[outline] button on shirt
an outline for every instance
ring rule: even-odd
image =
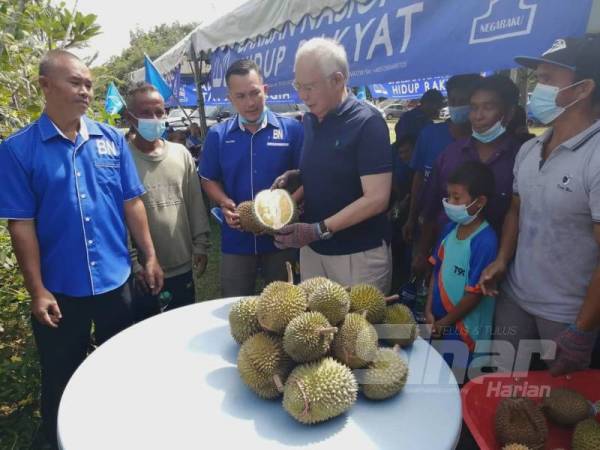
[[[507,295],[533,316],[562,323],[573,323],[581,307],[593,274],[600,260],[600,251],[594,237],[593,225],[600,222],[600,121],[562,144],[552,152],[542,165],[542,152],[544,143],[551,137],[552,129],[524,144],[517,156],[514,169],[514,191],[520,197],[519,234],[516,254],[503,287]]]
[[[449,222],[442,205],[442,199],[447,197],[447,184],[449,176],[464,163],[468,161],[481,161],[473,137],[451,143],[440,155],[435,162],[432,174],[424,188],[423,199],[424,208],[422,213],[427,221],[437,221],[440,231]],[[520,146],[519,141],[507,135],[497,145],[495,152],[485,163],[494,174],[495,184],[495,193],[489,200],[485,209],[485,216],[499,236],[501,231],[504,218],[509,208],[512,198],[513,176],[513,170],[515,158]]]
[[[387,125],[377,110],[349,95],[338,107],[319,122],[315,115],[308,113],[304,115],[305,144],[300,167],[304,189],[304,215],[302,221],[310,223],[319,222],[337,213],[361,197],[363,193],[360,177],[370,175],[392,172],[392,155]],[[314,242],[309,246],[318,253],[325,255],[346,255],[381,247],[383,239],[389,242],[391,235],[391,227],[384,212],[360,223],[335,233],[331,239]]]
[[[139,179],[131,156],[123,137],[115,129],[83,117],[75,143],[65,137],[44,112],[39,120],[6,139],[0,146],[0,218],[35,221],[40,251],[42,279],[46,288],[52,292],[77,297],[96,295],[115,289],[126,281],[130,273],[130,263],[124,214],[124,202],[143,194],[144,189]]]
[[[244,128],[237,115],[231,119],[210,128],[205,141],[199,172],[202,178],[222,183],[224,192],[237,204],[252,199],[261,190],[269,189],[276,177],[289,170],[298,168],[303,141],[303,133],[302,126],[297,120],[280,116],[268,110],[262,127],[254,134]],[[225,222],[222,227],[222,252],[232,254],[263,254],[278,251],[271,236],[254,236],[253,234],[232,229]]]

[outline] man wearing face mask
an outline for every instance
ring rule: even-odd
[[[435,123],[427,126],[421,130],[416,143],[410,165],[414,172],[411,191],[409,215],[406,223],[403,228],[403,235],[405,242],[412,242],[415,234],[419,215],[423,207],[422,198],[422,190],[431,172],[434,162],[440,153],[452,142],[468,137],[471,133],[471,126],[469,122],[469,98],[475,84],[480,81],[481,76],[477,74],[465,74],[451,77],[446,84],[450,117],[448,121],[441,123]],[[413,272],[418,275],[422,275],[428,266],[427,259],[427,253],[422,254],[416,253],[413,257]]]
[[[486,218],[496,233],[500,234],[503,222],[510,205],[512,194],[514,159],[521,145],[515,136],[510,124],[518,103],[519,93],[517,86],[507,77],[496,75],[482,79],[476,86],[469,100],[470,112],[469,116],[473,134],[468,138],[456,141],[448,146],[435,161],[432,174],[423,194],[423,226],[417,247],[420,252],[427,253],[433,247],[439,234],[448,222],[448,218],[442,207],[442,200],[446,195],[447,178],[466,161],[478,161],[488,166],[495,179],[495,194],[489,198],[486,210]]]
[[[137,295],[134,303],[137,322],[163,310],[167,310],[194,303],[195,297],[192,266],[202,275],[206,268],[209,243],[209,226],[196,167],[192,156],[183,145],[162,139],[165,129],[165,110],[163,97],[152,85],[144,83],[131,90],[128,95],[126,117],[136,131],[135,136],[129,143],[139,175],[146,189],[146,194],[141,196],[146,208],[150,230],[165,276],[163,295],[153,295],[145,282],[143,265],[144,259],[134,249],[132,256],[133,267],[136,278]],[[162,305],[158,298],[165,299]]]
[[[238,204],[253,198],[261,190],[269,189],[278,174],[298,167],[303,140],[302,126],[297,120],[277,115],[266,108],[266,93],[268,88],[264,83],[259,66],[252,60],[245,59],[234,62],[228,69],[225,77],[228,90],[228,97],[238,113],[232,118],[210,128],[205,141],[199,171],[202,181],[202,185],[211,200],[220,206],[225,220],[222,226],[221,289],[224,297],[254,295],[258,273],[266,283],[287,279],[285,262],[295,260],[295,252],[288,250],[282,251],[275,247],[272,236],[266,235],[255,235],[241,230],[239,214],[235,211]]]
[[[484,293],[499,294],[495,284],[507,273],[496,304],[496,330],[511,330],[496,338],[512,345],[515,351],[522,339],[540,339],[553,342],[557,345],[543,345],[539,350],[554,376],[589,367],[600,319],[600,151],[600,123],[595,121],[592,108],[600,102],[600,41],[596,35],[581,39],[559,39],[541,57],[518,57],[516,62],[535,70],[538,81],[530,100],[530,110],[538,120],[551,126],[544,134],[525,143],[517,155],[514,170],[514,193],[510,209],[505,219],[498,257],[483,273],[480,282]],[[516,360],[502,351],[495,362],[501,371],[528,370],[529,361]]]

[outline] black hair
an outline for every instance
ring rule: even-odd
[[[471,98],[476,91],[483,91],[492,92],[496,94],[502,105],[505,110],[516,107],[519,101],[519,90],[515,83],[508,77],[500,75],[493,75],[480,79],[475,85],[471,94]]]
[[[232,75],[236,75],[243,76],[248,75],[251,71],[255,71],[259,76],[262,80],[262,74],[259,66],[254,60],[250,59],[240,59],[231,64],[227,70],[225,77],[226,84],[229,85],[229,80]]]
[[[469,97],[474,87],[482,78],[482,76],[478,74],[463,74],[452,76],[446,83],[446,89],[448,93],[455,90],[465,90]]]
[[[406,144],[410,144],[413,148],[415,146],[417,138],[414,135],[410,134],[404,134],[400,139],[396,140],[395,144],[396,148]]]
[[[135,97],[139,94],[143,94],[149,92],[159,92],[155,86],[146,82],[139,82],[134,85],[127,93],[126,98],[127,109],[131,111],[134,109],[135,101]]]
[[[427,103],[432,104],[440,104],[444,102],[444,97],[440,91],[437,89],[433,88],[428,90],[421,96],[420,101],[421,104]]]
[[[575,80],[579,81],[587,79],[592,79],[596,85],[591,97],[592,103],[596,104],[600,103],[600,33],[586,35],[582,40],[579,45],[576,58]]]
[[[448,179],[448,184],[455,184],[465,186],[470,196],[474,199],[483,195],[489,200],[494,194],[495,188],[495,180],[493,172],[488,166],[481,162],[477,161],[469,161],[464,163],[451,173]]]

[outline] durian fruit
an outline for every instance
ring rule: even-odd
[[[600,424],[593,418],[588,418],[578,423],[575,428],[572,439],[572,450],[596,450],[600,449]]]
[[[304,289],[309,299],[313,292],[317,290],[317,289],[325,284],[332,283],[332,281],[324,277],[317,276],[319,277],[313,277],[303,281],[298,285],[303,289]]]
[[[502,450],[533,450],[528,447],[528,446],[516,443],[512,443],[502,447]]]
[[[350,369],[332,358],[328,357],[317,361],[297,366],[288,377],[284,388],[283,407],[290,415],[300,422],[310,424],[321,422],[337,416],[347,411],[355,402],[357,397],[358,385],[356,380]]]
[[[378,348],[378,337],[375,328],[361,315],[353,313],[349,313],[346,317],[338,332],[335,336],[332,348],[333,356],[340,361],[353,369],[365,367],[369,362],[373,360]]]
[[[374,358],[362,372],[361,387],[363,393],[368,399],[381,400],[391,397],[399,393],[405,386],[408,374],[408,364],[401,358],[396,349],[384,348],[380,348],[376,353]]]
[[[293,362],[285,352],[280,338],[275,336],[271,336],[266,333],[262,332],[249,337],[242,345],[238,355],[237,366],[241,377],[245,384],[261,397],[268,399],[275,398],[280,395],[283,383],[293,367]]]
[[[572,426],[594,414],[591,405],[583,395],[571,389],[565,388],[554,388],[544,400],[542,406],[544,412],[548,418],[559,425]]]
[[[295,362],[309,362],[321,358],[329,351],[334,335],[338,329],[332,326],[324,315],[318,312],[304,312],[290,321],[285,330],[283,341],[284,350]]]
[[[412,344],[418,335],[419,331],[416,321],[411,311],[406,305],[400,304],[394,304],[385,308],[385,315],[384,320],[386,335],[389,336],[394,336],[386,339],[387,342],[393,345],[407,346]]]
[[[337,283],[328,280],[324,282],[308,297],[308,308],[312,311],[317,311],[323,314],[329,321],[333,325],[337,325],[344,320],[349,311],[350,305],[350,298],[347,290]]]
[[[298,217],[298,211],[295,203],[289,192],[284,189],[266,189],[256,194],[254,198],[254,214],[257,220],[270,232],[274,232],[293,222],[297,221]]]
[[[267,331],[282,335],[286,327],[291,320],[307,310],[307,299],[305,291],[301,288],[293,284],[293,277],[291,264],[286,262],[288,274],[289,282],[275,281],[266,286],[259,298],[259,302],[257,308],[257,318],[262,328]]]
[[[250,200],[251,201],[245,201],[239,204],[236,209],[236,212],[239,216],[240,221],[240,225],[243,231],[249,232],[255,234],[260,234],[266,232],[267,230],[256,218],[254,215],[254,202]]]
[[[230,332],[235,341],[239,344],[241,344],[251,336],[262,331],[262,329],[258,321],[256,313],[259,298],[254,296],[252,297],[245,297],[233,304],[230,310],[229,315]]]
[[[512,443],[519,443],[527,446],[534,450],[542,449],[548,436],[548,429],[546,421],[540,407],[535,404],[531,399],[525,398],[505,398],[497,406],[495,417],[495,426],[496,436],[500,444],[504,445]]]
[[[371,323],[375,324],[382,323],[385,317],[385,310],[387,302],[397,298],[397,296],[386,297],[377,287],[366,284],[358,284],[350,288],[350,312],[362,313],[366,311],[366,319]]]

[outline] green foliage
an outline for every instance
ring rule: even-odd
[[[5,136],[22,127],[39,116],[43,107],[42,97],[37,86],[37,71],[40,58],[48,49],[61,48],[69,49],[83,47],[93,37],[100,33],[100,28],[95,22],[97,17],[93,14],[85,15],[78,12],[74,14],[65,7],[64,3],[56,5],[47,0],[28,1],[24,0],[1,0],[0,5],[0,134]]]
[[[31,331],[30,320],[29,297],[23,286],[23,280],[13,253],[5,222],[0,222],[0,381],[0,438],[3,448],[29,448],[38,428],[39,420],[39,365]]]
[[[196,23],[182,24],[176,22],[170,25],[164,24],[155,27],[149,31],[138,29],[130,32],[130,46],[122,51],[121,55],[112,57],[109,61],[102,65],[93,69],[96,101],[104,100],[108,84],[113,80],[123,95],[127,86],[128,75],[132,72],[143,67],[144,53],[153,60],[165,52],[193,30],[197,25]]]

